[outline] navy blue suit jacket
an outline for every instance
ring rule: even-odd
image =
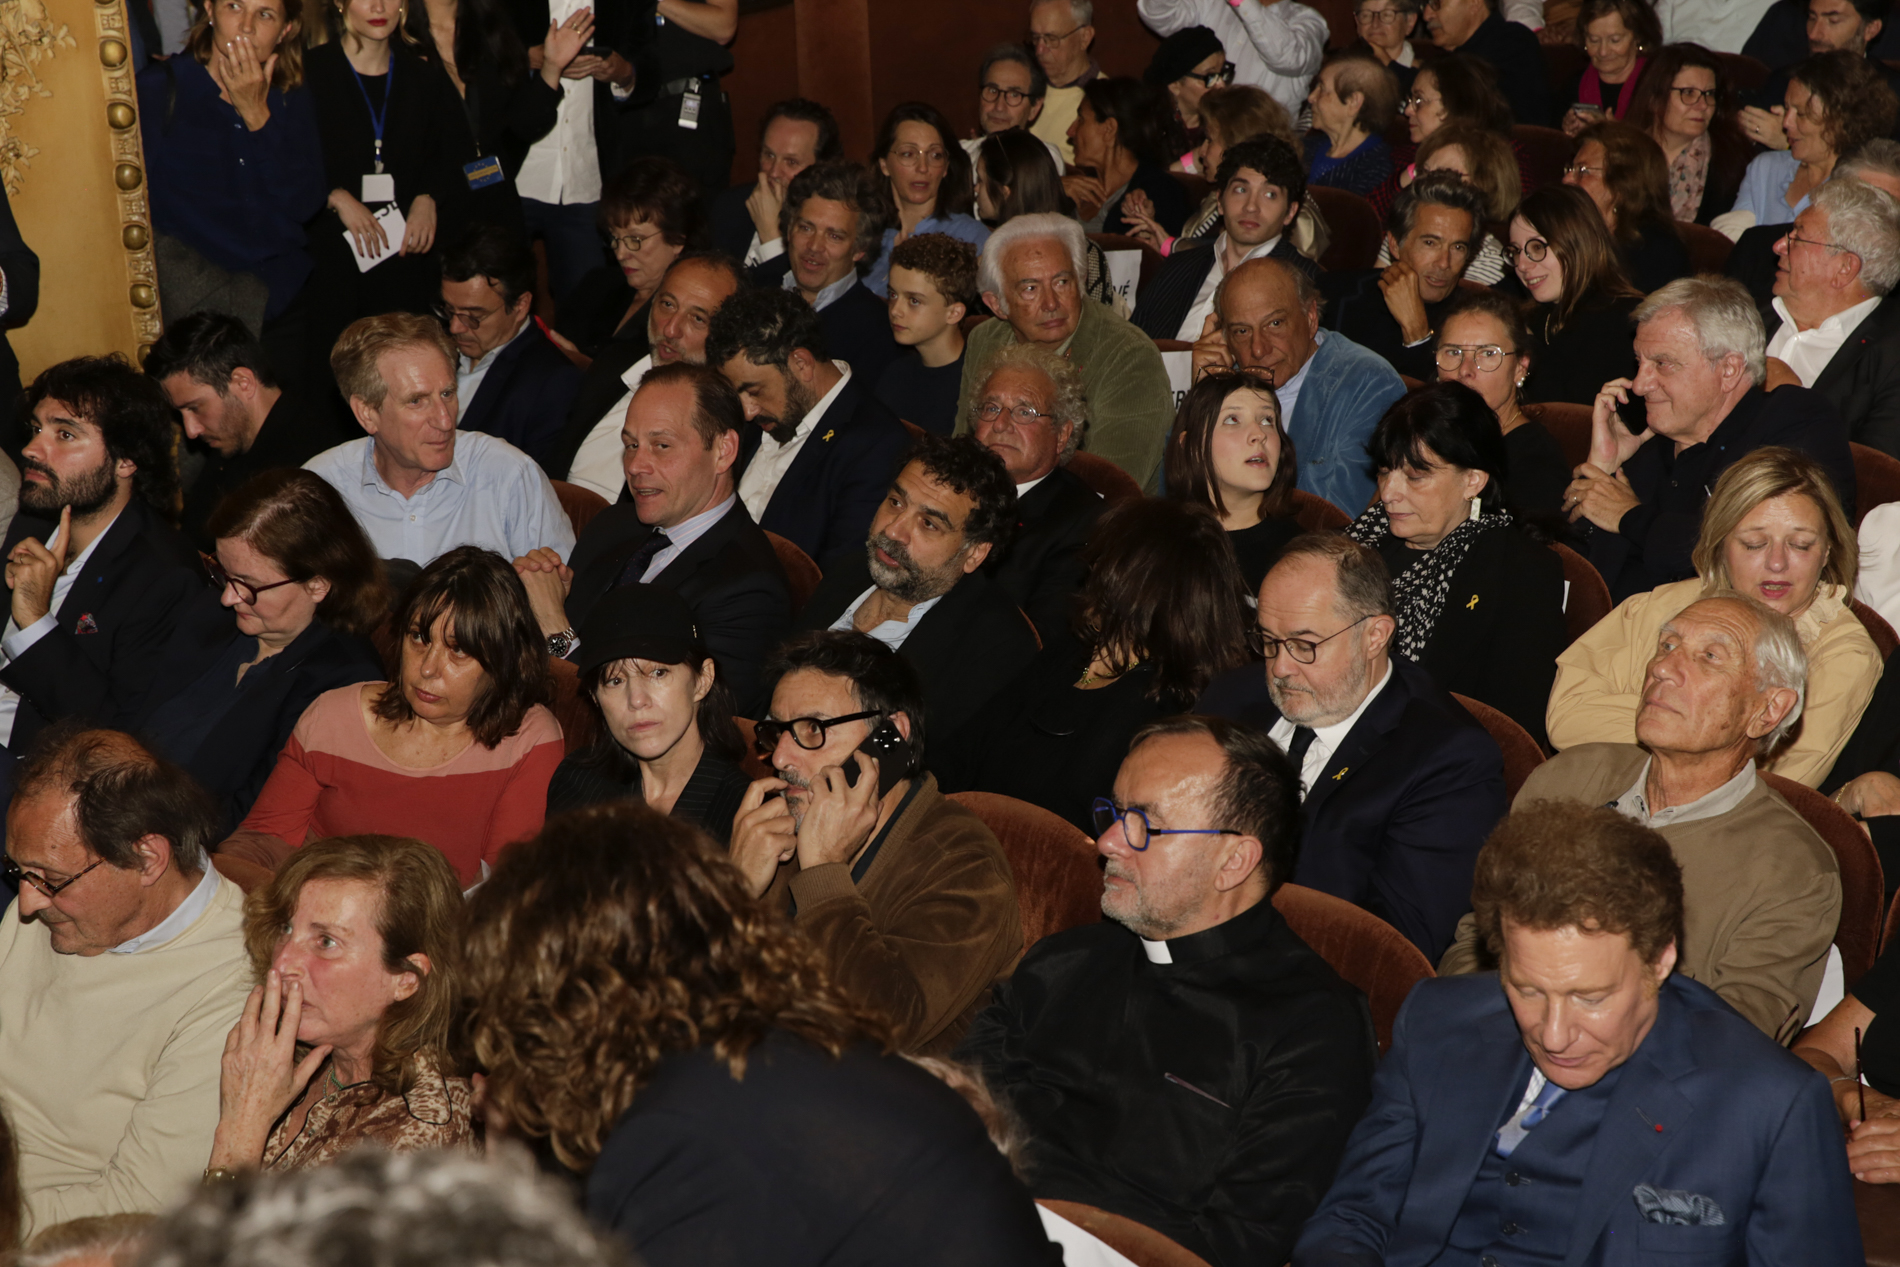
[[[758,526],[792,541],[817,562],[847,548],[862,551],[874,514],[899,469],[910,440],[900,420],[872,394],[871,383],[853,366],[853,375],[816,424],[770,498]],[[748,464],[760,445],[775,443],[748,426],[742,462]]]
[[[756,180],[745,185],[729,187],[713,197],[708,207],[708,227],[712,246],[742,260],[747,252],[756,229],[745,205],[756,187]]]
[[[1565,1267],[1798,1263],[1808,1267],[1858,1267],[1864,1259],[1839,1124],[1825,1080],[1753,1027],[1707,988],[1678,974],[1663,984],[1656,1024],[1623,1067],[1603,1117],[1576,1204]],[[1427,980],[1414,989],[1395,1022],[1393,1047],[1374,1076],[1372,1105],[1354,1130],[1336,1180],[1295,1246],[1293,1267],[1417,1267],[1438,1261],[1495,1134],[1526,1084],[1531,1062],[1496,974]],[[1722,1209],[1724,1224],[1694,1226],[1647,1222],[1631,1194],[1637,1184],[1709,1197]]]
[[[535,459],[553,479],[565,477],[565,467],[557,471],[550,466],[551,452],[562,431],[581,384],[582,372],[535,325],[502,348],[489,368],[458,424],[460,429],[484,432],[505,440]]]
[[[1397,655],[1389,661],[1392,678],[1345,737],[1303,802],[1304,833],[1293,881],[1355,903],[1392,924],[1436,963],[1452,940],[1458,920],[1468,911],[1475,858],[1486,836],[1507,811],[1501,752],[1485,730],[1420,667]],[[1268,695],[1263,665],[1248,664],[1215,678],[1194,711],[1227,717],[1268,730],[1282,719]]]

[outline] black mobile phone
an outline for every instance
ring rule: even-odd
[[[910,745],[888,717],[860,744],[858,750],[876,759],[879,764],[879,796],[886,795],[903,778],[910,763]],[[854,758],[847,758],[840,767],[849,785],[855,786],[862,768]]]
[[[1617,414],[1625,429],[1633,436],[1640,436],[1648,430],[1648,426],[1645,399],[1629,390],[1626,400],[1617,405]]]

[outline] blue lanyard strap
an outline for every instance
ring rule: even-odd
[[[392,49],[385,84],[384,100],[380,111],[372,102],[362,78],[352,63],[346,61],[364,99],[366,107],[370,115],[375,136],[375,160],[374,173],[381,174],[384,170],[382,152],[387,114],[393,94],[394,71],[396,60]]]

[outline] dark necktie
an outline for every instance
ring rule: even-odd
[[[668,547],[670,542],[663,530],[655,529],[647,540],[640,545],[629,557],[618,576],[612,588],[640,582],[645,572],[657,554]]]
[[[1305,757],[1316,737],[1316,733],[1313,728],[1303,725],[1296,725],[1286,751],[1297,775],[1302,771]]]

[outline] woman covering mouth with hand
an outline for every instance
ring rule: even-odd
[[[1704,510],[1701,531],[1693,556],[1698,575],[1629,598],[1561,654],[1548,708],[1550,742],[1559,749],[1590,742],[1632,743],[1648,665],[1664,624],[1707,592],[1732,589],[1792,618],[1808,659],[1807,691],[1796,739],[1778,753],[1763,754],[1762,768],[1814,787],[1826,776],[1869,703],[1881,673],[1881,655],[1849,605],[1860,559],[1856,534],[1824,472],[1806,454],[1773,445],[1751,452],[1722,473]]]

